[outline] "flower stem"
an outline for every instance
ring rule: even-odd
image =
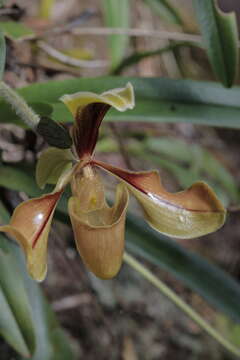
[[[160,280],[150,271],[133,257],[129,254],[125,252],[124,255],[124,261],[130,266],[140,273],[141,275],[155,286],[167,297],[180,309],[194,321],[205,331],[224,347],[226,349],[236,356],[240,357],[240,350],[231,343],[226,339],[215,329],[209,324],[193,309],[186,303],[173,291],[165,284]]]
[[[29,107],[25,100],[15,91],[8,86],[7,84],[2,81],[0,83],[0,97],[4,98],[5,101],[10,104],[16,113],[26,125],[35,130],[40,120],[40,117],[33,111],[31,107]]]

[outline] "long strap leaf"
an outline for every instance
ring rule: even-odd
[[[236,77],[238,66],[238,31],[235,13],[231,13],[225,14],[218,8],[216,0],[194,0],[194,3],[198,20],[210,62],[217,77],[226,87],[231,87]]]

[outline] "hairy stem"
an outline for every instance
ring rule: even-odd
[[[13,109],[16,113],[21,119],[24,123],[34,130],[37,126],[40,120],[40,118],[19,94],[2,81],[0,83],[0,97],[2,97],[5,101],[11,105]]]

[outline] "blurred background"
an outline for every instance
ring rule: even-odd
[[[113,12],[107,1],[87,0],[37,0],[5,1],[5,7],[0,10],[0,21],[16,21],[26,26],[22,31],[10,29],[7,44],[7,58],[4,81],[13,88],[23,87],[34,83],[83,77],[92,77],[117,74],[122,76],[184,78],[196,80],[216,81],[204,50],[198,46],[192,45],[188,41],[199,43],[199,31],[191,0],[171,0],[169,12],[158,4],[166,2],[146,0],[130,0],[125,15],[117,17],[117,11]],[[138,274],[125,265],[115,279],[107,281],[97,279],[87,271],[76,251],[71,230],[68,225],[56,220],[49,240],[49,266],[48,275],[42,286],[77,355],[76,359],[95,360],[160,360],[201,360],[206,359],[221,360],[232,358],[222,348]],[[220,231],[200,239],[180,241],[183,246],[201,255],[219,266],[240,282],[240,229],[239,214],[240,194],[239,190],[240,170],[239,144],[240,133],[235,130],[195,125],[188,123],[154,123],[105,122],[102,127],[97,147],[97,158],[118,166],[135,170],[159,169],[166,189],[174,192],[190,186],[194,181],[203,180],[212,186],[229,211],[226,224]],[[33,167],[40,153],[46,146],[43,140],[32,132],[11,124],[0,124],[0,147],[2,164],[18,166],[23,162]],[[211,307],[199,296],[184,286],[167,272],[145,262],[147,266],[199,312],[204,317],[240,347],[240,328]],[[27,199],[26,193],[8,189],[1,184],[1,197],[10,211],[20,202]],[[0,338],[0,360],[19,359],[18,355]],[[222,10],[235,11],[240,22],[240,1],[220,0],[219,4]],[[111,32],[112,27],[128,29],[120,37],[117,47]],[[113,198],[115,186],[114,180],[106,177],[106,187],[109,198]],[[137,215],[140,211],[132,199],[130,210]]]

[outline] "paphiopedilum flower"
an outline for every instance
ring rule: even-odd
[[[47,242],[53,215],[59,200],[66,186],[70,182],[73,196],[69,199],[68,208],[77,248],[86,266],[97,276],[104,279],[111,278],[117,274],[121,266],[124,249],[124,232],[126,212],[130,193],[136,198],[142,208],[144,218],[157,231],[176,238],[192,238],[201,236],[216,230],[224,223],[225,215],[224,208],[210,187],[203,182],[197,182],[188,189],[177,193],[170,193],[163,187],[159,174],[156,170],[151,171],[135,172],[122,169],[100,161],[94,158],[94,152],[100,126],[106,112],[112,107],[120,111],[134,108],[134,92],[131,84],[127,84],[125,88],[115,89],[105,92],[100,95],[89,92],[81,92],[70,95],[65,95],[60,99],[68,108],[75,119],[71,132],[73,143],[72,149],[64,150],[50,147],[42,153],[37,165],[36,178],[40,187],[44,187],[46,183],[56,184],[54,192],[24,202],[15,209],[9,225],[1,226],[0,230],[8,233],[14,237],[21,246],[26,256],[28,271],[33,278],[40,281],[45,278],[47,267]],[[103,184],[98,173],[98,167],[117,177],[120,182],[117,187],[115,203],[111,208],[106,202]]]

